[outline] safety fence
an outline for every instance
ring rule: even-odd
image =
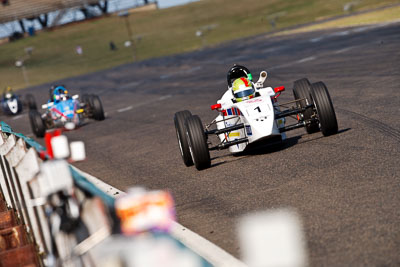
[[[68,163],[66,155],[57,158],[56,154],[63,155],[63,151],[57,153],[50,147],[45,148],[33,140],[15,132],[5,123],[0,122],[0,143],[0,266],[129,266],[180,266],[207,267],[212,265],[168,234],[169,223],[168,218],[174,214],[172,199],[166,192],[159,191],[148,194],[143,191],[127,194],[128,197],[115,199],[101,190]],[[157,203],[157,216],[150,216],[149,208],[145,213],[141,212],[152,202]],[[170,255],[167,257],[159,257],[159,255]]]

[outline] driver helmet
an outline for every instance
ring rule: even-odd
[[[244,66],[236,64],[234,64],[229,70],[227,74],[227,77],[228,87],[231,88],[234,81],[239,78],[246,78],[251,81],[252,81],[252,75],[249,69]]]
[[[67,97],[68,93],[68,91],[62,86],[58,86],[54,89],[53,94],[53,98],[54,102],[58,102],[65,99]]]
[[[5,96],[6,99],[11,99],[13,95],[12,89],[9,85],[6,89]]]
[[[239,78],[234,81],[232,87],[232,91],[235,98],[237,102],[239,102],[253,98],[254,98],[255,94],[255,90],[253,85],[251,81],[247,78]]]

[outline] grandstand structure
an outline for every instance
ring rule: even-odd
[[[9,0],[7,5],[0,6],[0,23],[3,23],[11,21],[26,19],[33,19],[45,14],[52,12],[70,8],[81,7],[83,8],[87,5],[99,5],[104,8],[107,4],[107,1],[91,0],[28,0]]]
[[[157,1],[153,0],[74,0],[1,0],[2,5],[0,5],[0,24],[14,21],[18,21],[21,27],[22,32],[25,32],[24,20],[39,22],[42,28],[57,26],[67,13],[72,10],[83,13],[85,19],[108,13],[109,5],[117,6],[119,5],[133,7],[152,5],[157,5]],[[51,22],[48,15],[51,14]]]

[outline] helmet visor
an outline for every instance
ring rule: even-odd
[[[241,98],[249,96],[254,94],[255,92],[254,88],[250,88],[252,89],[246,89],[248,90],[241,91],[237,93],[234,93],[235,98]]]

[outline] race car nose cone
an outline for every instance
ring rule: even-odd
[[[65,124],[65,128],[68,130],[72,130],[75,129],[75,124],[72,122],[68,122]]]

